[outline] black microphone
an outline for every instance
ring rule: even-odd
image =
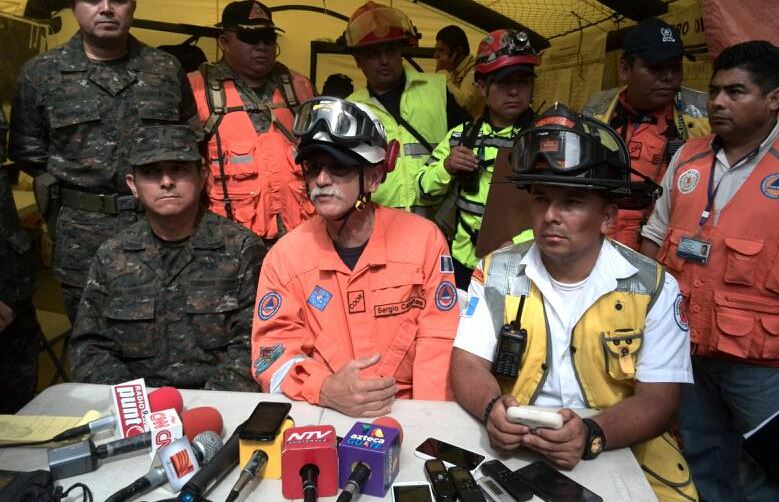
[[[128,438],[118,440],[98,446],[91,439],[70,445],[49,449],[48,458],[51,474],[55,480],[91,472],[97,469],[98,460],[121,454],[148,448],[151,444],[151,432],[146,433]]]
[[[347,502],[351,501],[354,495],[360,491],[371,473],[371,469],[369,465],[363,462],[358,462],[352,471],[351,474],[347,480],[342,492],[338,497],[336,502]]]
[[[184,502],[197,502],[202,501],[210,489],[221,481],[223,477],[229,473],[239,462],[239,442],[238,431],[236,430],[225,444],[216,454],[213,459],[202,468],[191,478],[187,482],[182,488],[176,500]]]
[[[231,490],[225,502],[233,502],[238,496],[245,486],[252,480],[256,478],[268,462],[268,454],[264,451],[260,449],[255,449],[250,459],[242,470],[238,479]]]
[[[153,489],[162,485],[167,481],[167,477],[165,469],[161,466],[155,466],[148,473],[127,486],[116,492],[109,497],[105,502],[126,502]],[[196,458],[201,465],[205,464],[211,460],[223,445],[221,438],[218,434],[212,431],[204,431],[196,436],[191,443]]]

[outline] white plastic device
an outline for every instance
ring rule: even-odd
[[[541,428],[560,429],[563,425],[563,417],[556,412],[547,410],[532,406],[522,405],[507,408],[507,418],[510,422],[524,424],[532,429]]]

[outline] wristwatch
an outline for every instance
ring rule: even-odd
[[[606,442],[603,430],[594,420],[584,417],[583,422],[587,430],[587,436],[585,442],[585,446],[582,455],[582,460],[590,460],[596,458],[605,448]]]

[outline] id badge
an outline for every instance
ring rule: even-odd
[[[697,263],[704,264],[706,263],[710,253],[711,243],[708,241],[697,239],[691,237],[683,236],[680,240],[677,250],[677,256],[685,260]]]

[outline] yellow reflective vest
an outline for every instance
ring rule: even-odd
[[[585,313],[575,326],[571,338],[572,364],[587,407],[597,409],[605,409],[633,395],[637,355],[641,349],[646,316],[664,284],[664,269],[654,261],[612,240],[613,247],[639,272],[630,277],[618,280],[616,289],[598,299]],[[530,247],[530,242],[499,250],[485,257],[483,268],[485,296],[497,330],[515,318],[521,296],[526,298],[519,323],[528,333],[527,345],[521,361],[519,377],[515,380],[499,380],[503,393],[513,395],[520,404],[533,404],[545,381],[551,361],[550,339],[542,295],[536,286],[528,279],[519,263]],[[673,436],[668,431],[655,438],[631,447],[659,501],[677,500],[682,501],[697,500],[697,495],[688,466]]]
[[[457,214],[456,230],[452,244],[452,257],[469,268],[475,268],[479,260],[475,254],[476,244],[484,213],[495,163],[499,148],[512,148],[515,139],[521,129],[515,125],[496,130],[486,120],[481,126],[473,151],[474,155],[479,159],[478,188],[477,193],[467,193],[460,188],[455,202]],[[453,178],[445,169],[444,164],[453,147],[461,144],[463,131],[467,124],[462,124],[449,131],[446,138],[438,145],[430,157],[424,170],[419,172],[417,184],[422,198],[429,200],[440,200],[449,191]]]
[[[400,142],[400,152],[395,168],[372,196],[374,202],[386,206],[411,210],[417,207],[432,206],[435,202],[428,199],[423,200],[419,198],[416,183],[417,174],[424,166],[427,159],[431,152],[409,132],[397,122],[378,100],[370,96],[368,89],[364,88],[353,93],[347,100],[366,105],[380,120],[385,128],[388,141],[395,139]],[[400,102],[400,115],[407,122],[431,145],[436,145],[443,139],[447,131],[446,94],[447,90],[445,76],[438,74],[427,74],[405,69],[406,84]]]

